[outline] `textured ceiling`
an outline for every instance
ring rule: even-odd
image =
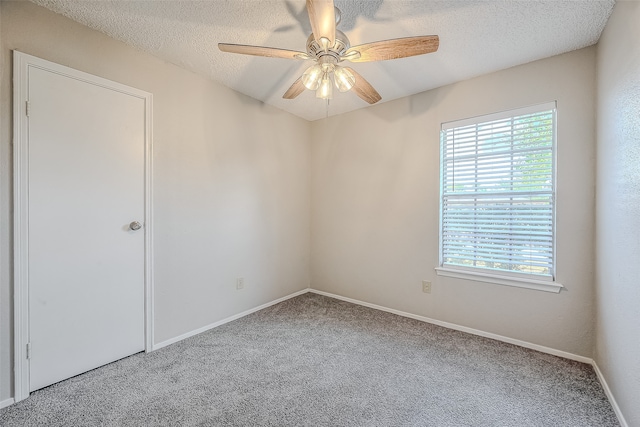
[[[440,36],[440,49],[434,54],[374,63],[359,63],[351,65],[377,89],[384,102],[487,73],[592,45],[597,42],[614,5],[614,0],[550,0],[546,1],[506,0],[465,1],[461,0],[414,1],[400,0],[334,0],[342,12],[342,21],[337,28],[346,33],[353,45],[391,38],[436,34]],[[220,42],[269,46],[304,51],[306,40],[311,31],[304,0],[115,1],[58,0],[32,0],[33,2],[170,62],[212,79],[240,92],[309,120],[315,120],[327,116],[326,103],[307,90],[294,100],[284,100],[281,95],[312,62],[240,55],[220,52],[216,45]],[[353,93],[336,92],[329,108],[329,116],[369,106]]]

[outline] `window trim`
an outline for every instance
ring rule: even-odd
[[[545,280],[516,276],[512,276],[507,272],[498,274],[494,274],[490,269],[488,273],[477,271],[469,271],[461,267],[452,268],[448,266],[446,267],[436,267],[435,269],[437,276],[442,276],[468,280],[517,287],[537,290],[549,292],[558,293],[565,287],[558,282],[550,280]]]
[[[565,287],[556,280],[556,247],[557,241],[556,222],[556,213],[557,175],[556,171],[557,159],[557,101],[553,101],[519,108],[441,123],[441,133],[449,129],[498,120],[550,110],[554,111],[552,150],[553,211],[552,215],[553,231],[552,251],[553,257],[551,276],[546,276],[529,275],[525,273],[517,273],[505,272],[488,269],[484,270],[479,268],[467,268],[463,266],[444,265],[443,260],[443,184],[444,180],[442,138],[440,138],[440,164],[439,173],[440,183],[439,206],[439,263],[435,270],[437,275],[455,278],[537,290],[556,293],[560,292]]]

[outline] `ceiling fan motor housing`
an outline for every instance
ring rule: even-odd
[[[307,41],[306,48],[308,55],[318,60],[323,56],[329,55],[335,58],[336,62],[340,61],[340,56],[346,52],[350,47],[350,43],[347,37],[343,32],[336,30],[335,35],[335,44],[326,50],[316,41],[313,34],[310,35]]]

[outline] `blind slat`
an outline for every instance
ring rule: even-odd
[[[523,174],[537,172],[541,172],[546,175],[548,171],[548,167],[552,165],[550,159],[543,162],[538,162],[532,165],[527,164],[523,165],[518,163],[514,163],[510,161],[506,161],[498,164],[486,164],[488,165],[480,164],[474,164],[463,166],[458,166],[455,171],[456,176],[467,174],[493,174],[509,172],[511,173],[518,172]],[[451,173],[454,171],[449,171],[447,172]]]
[[[550,254],[546,256],[540,256],[512,255],[516,252],[494,252],[465,250],[452,250],[448,258],[459,258],[477,261],[496,263],[510,263],[518,265],[535,265],[539,267],[547,268],[552,259]]]
[[[537,232],[519,233],[515,230],[509,234],[501,233],[493,233],[489,234],[485,233],[475,233],[474,236],[480,237],[484,237],[489,238],[494,236],[502,238],[502,237],[507,238],[514,235],[514,238],[524,238],[530,235],[532,239],[538,239],[540,240],[544,237],[549,239],[550,242],[553,239],[545,232]],[[446,231],[442,233],[454,238],[459,235],[459,233],[447,232]]]
[[[472,195],[466,194],[445,194],[451,199],[455,200],[455,203],[481,203],[518,203],[522,204],[526,203],[535,202],[548,199],[550,201],[552,198],[552,191],[541,192],[521,191],[503,191],[501,192],[489,192],[477,193]],[[541,200],[532,200],[531,197],[537,197]]]
[[[536,147],[532,148],[524,148],[511,150],[493,151],[486,151],[480,154],[474,152],[458,156],[453,154],[450,156],[444,158],[445,162],[453,162],[466,160],[473,159],[484,159],[485,161],[491,158],[501,157],[505,154],[529,154],[544,153],[546,149],[551,147]]]

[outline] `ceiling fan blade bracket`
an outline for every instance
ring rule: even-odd
[[[361,55],[359,51],[351,50],[352,51],[348,51],[340,57],[340,61],[348,60],[349,61],[355,61],[361,57]]]

